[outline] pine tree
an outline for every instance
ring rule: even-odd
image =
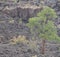
[[[34,36],[38,35],[38,37],[42,38],[42,54],[44,54],[45,50],[44,52],[45,48],[44,49],[45,44],[45,40],[52,40],[50,41],[55,40],[60,40],[57,34],[57,30],[55,25],[54,24],[54,19],[57,18],[56,11],[55,13],[54,9],[51,8],[46,6],[47,7],[43,7],[45,8],[40,12],[37,14],[37,17],[33,17],[29,19],[29,23],[27,23],[27,25],[30,29],[30,30],[33,35]]]

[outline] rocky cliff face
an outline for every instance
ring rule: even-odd
[[[5,9],[3,12],[13,18],[18,18],[16,19],[20,18],[25,22],[27,22],[30,17],[36,16],[36,14],[42,9],[40,7],[32,6],[31,5],[32,8],[27,7],[27,9],[24,5],[24,7],[17,7],[12,9],[8,8],[10,9]]]

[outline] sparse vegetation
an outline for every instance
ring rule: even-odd
[[[60,36],[59,38],[60,34],[60,1],[56,0],[0,0],[0,57],[60,57]],[[26,25],[27,23],[27,27]],[[47,7],[48,6],[50,7]]]
[[[37,47],[37,41],[34,41],[30,40],[30,41],[25,38],[27,37],[23,36],[19,35],[21,36],[16,37],[18,38],[14,37],[10,40],[10,44],[14,44],[13,45],[20,43],[27,45],[29,48],[29,49],[34,50],[36,51]]]
[[[22,35],[18,36],[17,38],[15,37],[13,37],[10,41],[11,44],[23,43],[27,43],[28,41],[25,36],[20,36]]]
[[[14,20],[9,20],[9,23],[14,23]]]
[[[21,17],[19,20],[19,24],[22,24],[23,23]]]
[[[35,56],[31,56],[33,57],[37,57],[37,55],[33,55]]]

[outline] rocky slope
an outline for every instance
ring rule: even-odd
[[[30,47],[28,42],[27,44],[23,43],[25,44],[19,43],[17,45],[13,45],[9,43],[10,39],[14,37],[15,35],[17,37],[19,35],[25,35],[27,38],[27,40],[30,36],[31,38],[31,35],[28,28],[26,27],[26,23],[27,23],[29,18],[35,16],[36,16],[37,13],[42,10],[42,6],[39,4],[46,5],[53,8],[57,13],[58,17],[55,21],[56,24],[58,29],[58,35],[60,35],[60,0],[44,0],[44,2],[39,1],[41,0],[34,1],[36,0],[30,1],[32,0],[22,0],[24,1],[17,0],[17,2],[13,0],[9,0],[3,1],[5,0],[0,0],[0,57],[35,57],[33,56],[38,57],[44,57],[40,54],[41,50],[41,48],[40,50],[41,46],[39,38],[37,42],[35,39],[36,44],[36,48],[35,49],[31,49],[31,47]],[[56,45],[52,44],[55,42],[49,44],[47,43],[45,54],[46,52],[46,57],[60,57],[60,45],[54,44]]]
[[[14,3],[4,2],[0,2],[1,6],[0,4],[0,20],[1,18],[0,23],[0,35],[2,36],[0,36],[2,40],[4,39],[8,39],[7,40],[13,37],[14,36],[20,35],[24,35],[28,36],[29,34],[29,30],[26,26],[25,23],[27,23],[29,18],[35,16],[36,16],[36,15],[42,8],[34,5],[26,4],[22,4],[22,5],[19,3]],[[22,3],[23,3],[23,2],[22,1]],[[6,40],[4,40],[4,41],[5,41]]]

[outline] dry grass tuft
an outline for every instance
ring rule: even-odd
[[[24,35],[23,36],[19,35],[16,39],[16,37],[12,37],[14,38],[10,40],[11,45],[12,44],[23,43],[27,43],[28,41]]]

